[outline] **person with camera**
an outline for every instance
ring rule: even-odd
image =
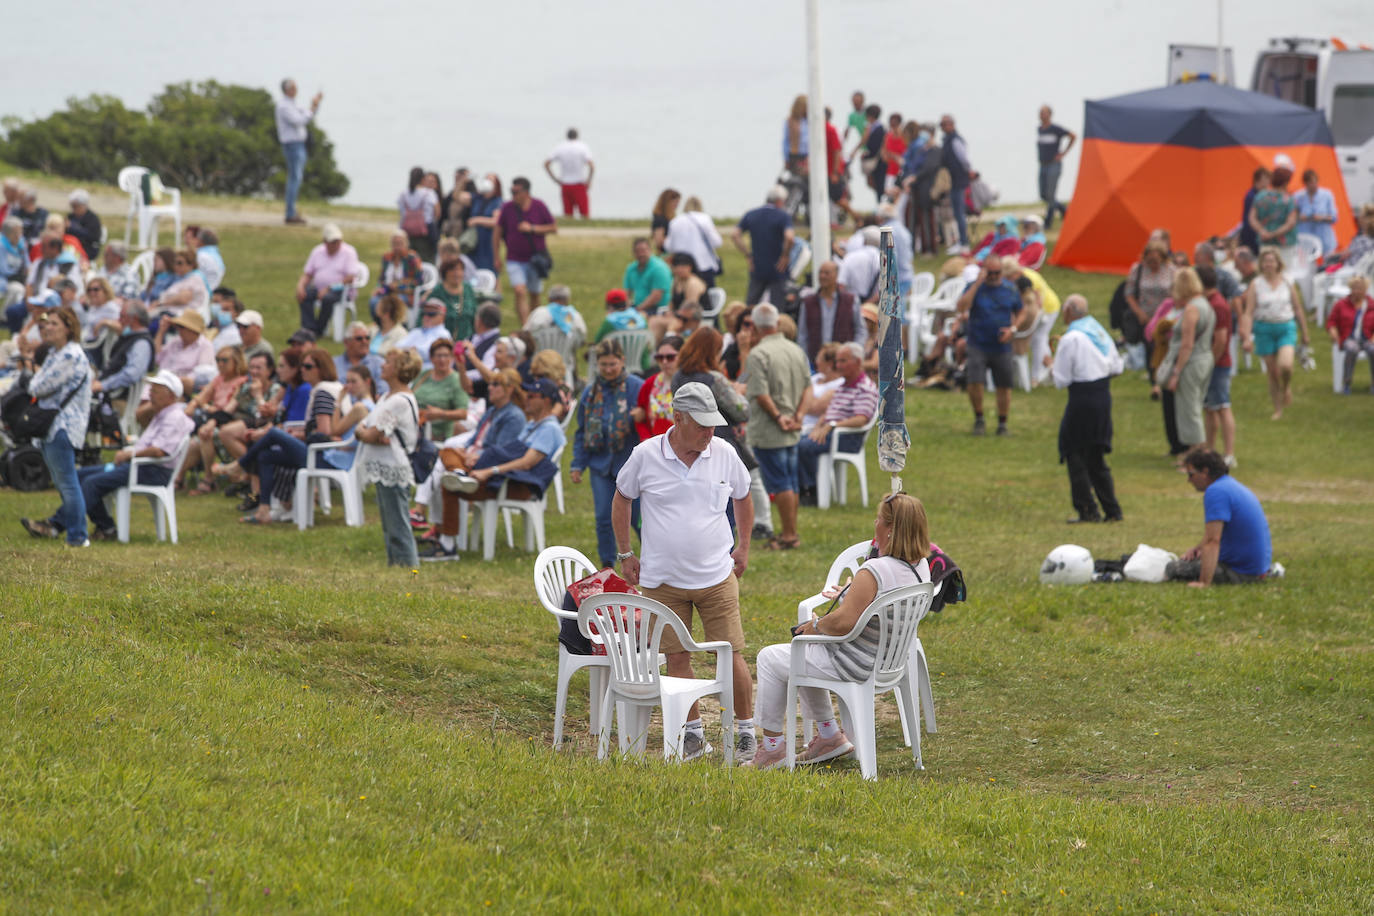
[[[1003,258],[993,255],[985,259],[976,280],[968,285],[957,302],[958,314],[968,321],[966,376],[968,395],[975,417],[972,435],[984,436],[983,398],[986,376],[990,371],[994,382],[998,421],[996,435],[1009,436],[1007,423],[1014,372],[1010,343],[1016,330],[1017,317],[1024,307],[1015,287],[1003,278]]]
[[[85,521],[86,507],[76,468],[76,449],[84,442],[90,414],[92,371],[80,343],[81,325],[76,314],[69,306],[48,310],[38,321],[40,335],[47,352],[38,370],[29,381],[28,391],[38,411],[52,411],[53,415],[46,431],[32,430],[35,439],[42,435],[41,451],[52,480],[61,498],[61,505],[49,520],[20,519],[21,525],[35,538],[57,538],[64,533],[69,547],[89,547]],[[33,360],[26,360],[26,368],[32,368]],[[30,416],[36,421],[42,420],[31,412]]]

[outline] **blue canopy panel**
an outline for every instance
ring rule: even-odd
[[[1327,121],[1320,112],[1269,96],[1209,82],[1191,82],[1086,103],[1084,138],[1131,143],[1151,143],[1202,149],[1236,146],[1280,147],[1312,144],[1331,146],[1333,141]]]

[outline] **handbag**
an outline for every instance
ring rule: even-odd
[[[412,412],[415,417],[418,433],[414,447],[408,451],[408,455],[416,482],[421,482],[429,478],[439,457],[439,449],[433,442],[425,436],[423,427],[419,422],[417,409],[412,401]]]
[[[426,236],[430,230],[425,218],[423,205],[417,208],[404,207],[400,224],[400,228],[410,236],[415,237]]]
[[[19,439],[45,439],[58,415],[87,381],[88,375],[83,373],[82,377],[56,408],[43,408],[38,406],[38,399],[31,396],[26,400],[21,398],[11,403],[11,414],[4,418],[14,436]]]
[[[458,234],[458,241],[461,252],[465,254],[471,254],[476,251],[479,243],[479,239],[477,227],[473,226],[467,226]]]

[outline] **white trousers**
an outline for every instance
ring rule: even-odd
[[[787,715],[786,698],[790,668],[791,644],[778,644],[764,647],[756,658],[756,689],[755,716],[759,726],[766,732],[782,733]],[[819,721],[829,720],[835,716],[829,691],[813,687],[800,687],[798,692],[804,717]],[[806,673],[827,677],[839,677],[830,657],[829,650],[822,645],[807,645],[806,656]]]

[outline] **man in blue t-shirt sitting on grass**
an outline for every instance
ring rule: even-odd
[[[1197,447],[1185,456],[1183,468],[1194,488],[1204,493],[1204,537],[1202,542],[1165,567],[1167,579],[1188,582],[1191,586],[1202,588],[1214,584],[1239,584],[1259,581],[1269,573],[1271,562],[1271,541],[1267,520],[1258,498],[1246,487],[1232,477],[1223,457],[1210,449]]]

